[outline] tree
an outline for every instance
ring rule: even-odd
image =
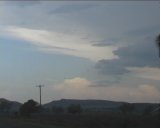
[[[160,56],[160,34],[159,34],[156,39],[156,41],[159,51],[159,58]]]
[[[80,104],[71,104],[68,108],[68,112],[73,114],[80,113],[83,111],[83,110]]]
[[[156,42],[159,50],[159,58],[160,56],[160,33],[156,38]]]
[[[20,115],[29,116],[33,113],[37,113],[38,112],[40,108],[38,103],[35,101],[31,99],[32,100],[29,100],[23,104],[20,108],[20,112],[22,114]]]

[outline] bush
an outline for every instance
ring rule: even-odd
[[[33,100],[29,100],[23,104],[20,108],[20,111],[21,115],[26,116],[30,116],[30,114],[39,112],[40,108],[38,104],[38,103]]]

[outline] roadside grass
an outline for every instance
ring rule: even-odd
[[[20,117],[22,116],[16,117],[9,117],[3,118],[5,117],[0,118],[0,123],[2,126],[6,126],[8,128],[55,128],[160,128],[160,116],[159,114],[155,115],[150,114],[150,115],[129,114],[125,115],[121,113],[101,113],[97,112],[99,113],[94,113],[74,114],[64,114],[44,115],[39,115],[28,117]]]
[[[39,121],[35,121],[32,119],[17,118],[0,118],[0,122],[2,122],[6,124],[8,124],[19,127],[28,128],[63,128],[65,127],[61,126],[54,124],[56,125],[52,124],[47,124],[42,122],[44,121],[40,122],[42,121],[37,122]]]

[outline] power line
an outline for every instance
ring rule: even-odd
[[[43,85],[38,85],[35,87],[39,87],[40,95],[40,107],[41,105],[41,88],[45,86]]]

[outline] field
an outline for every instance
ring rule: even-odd
[[[44,124],[39,121],[41,120],[37,120],[36,122],[32,119],[22,119],[8,118],[0,118],[0,128],[64,128],[64,127],[53,125]]]
[[[85,113],[81,114],[64,114],[44,115],[39,115],[33,116],[29,118],[18,117],[14,118],[14,117],[5,118],[1,118],[0,121],[0,127],[3,128],[50,128],[159,128],[160,126],[160,120],[159,115],[137,115],[133,114],[129,115],[125,115],[113,113]]]

